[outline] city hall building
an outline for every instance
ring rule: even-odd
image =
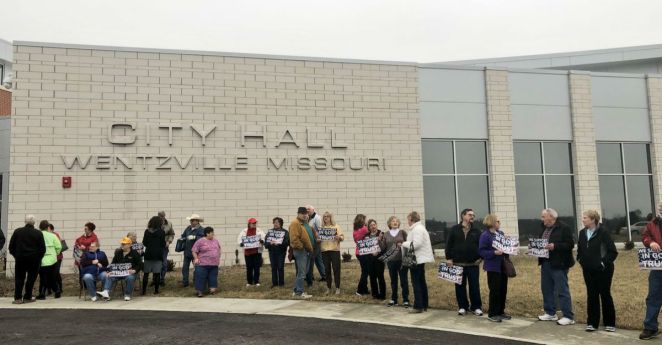
[[[639,240],[641,223],[654,214],[662,183],[662,45],[533,56],[428,64],[75,45],[15,41],[0,60],[11,81],[1,92],[11,92],[11,112],[0,117],[1,226],[9,237],[29,213],[50,221],[71,245],[88,221],[95,222],[102,250],[112,251],[128,231],[137,231],[140,239],[150,217],[164,209],[179,235],[188,223],[186,217],[194,213],[204,216],[204,224],[214,227],[221,243],[223,264],[235,264],[238,235],[252,216],[258,219],[258,227],[269,230],[273,217],[293,220],[298,206],[313,204],[320,213],[331,211],[346,233],[343,248],[353,254],[352,221],[357,212],[375,219],[383,230],[390,215],[397,215],[406,227],[406,213],[420,210],[437,245],[443,247],[445,230],[457,223],[462,208],[473,208],[480,218],[491,212],[499,214],[505,232],[518,235],[523,243],[539,233],[539,214],[544,207],[556,208],[563,220],[578,229],[582,210],[599,209],[617,241]],[[65,255],[65,267],[71,268],[71,255]],[[171,259],[182,258],[171,249]]]

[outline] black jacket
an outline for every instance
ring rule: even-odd
[[[41,231],[35,229],[33,225],[26,224],[24,227],[16,229],[12,235],[9,245],[9,253],[17,260],[37,260],[40,262],[46,252],[46,247],[44,237]]]
[[[475,228],[472,222],[470,228],[465,237],[461,223],[451,227],[447,240],[445,252],[447,260],[453,260],[453,264],[472,264],[480,259],[479,250],[479,241],[481,233],[479,229]]]
[[[0,250],[4,248],[5,240],[6,242],[5,238],[4,233],[1,228],[0,231]]]
[[[135,270],[137,274],[142,269],[142,262],[141,255],[136,251],[132,249],[130,251],[126,256],[123,253],[123,249],[119,248],[115,250],[113,258],[111,264],[131,263],[131,269]]]
[[[286,253],[289,245],[289,232],[284,228],[278,229],[280,230],[272,229],[268,230],[267,234],[265,239],[269,237],[269,233],[275,231],[284,231],[285,233],[282,244],[278,245],[273,245],[269,244],[269,242],[265,240],[264,246],[267,249],[271,252],[278,253]]]
[[[163,254],[166,244],[165,238],[165,234],[164,230],[160,229],[146,229],[144,233],[142,244],[146,247],[144,255],[144,259],[146,260],[163,261]]]
[[[584,270],[596,270],[601,271],[605,269],[613,267],[614,262],[618,255],[614,242],[609,232],[601,224],[593,234],[590,240],[587,240],[586,235],[587,229],[585,228],[581,230],[579,234],[577,254],[577,260]]]
[[[573,231],[564,223],[558,220],[553,226],[549,239],[547,243],[554,244],[554,250],[549,250],[549,258],[539,258],[539,266],[547,259],[553,269],[568,269],[573,266],[575,262],[572,253],[575,243],[575,239],[573,235]],[[542,230],[540,234],[541,238],[545,230],[544,224],[542,226]]]

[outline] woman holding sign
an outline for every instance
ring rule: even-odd
[[[386,247],[382,247],[383,233],[378,228],[377,222],[373,219],[368,220],[369,237],[377,240],[379,247],[378,251],[374,252],[370,258],[369,272],[370,282],[370,286],[373,298],[380,300],[385,300],[386,296],[386,286],[384,274],[385,268],[384,262],[377,259],[385,248]]]
[[[287,253],[289,244],[289,234],[287,230],[282,227],[284,220],[279,217],[275,217],[272,221],[274,227],[267,232],[265,240],[265,246],[269,251],[269,257],[271,265],[272,277],[272,288],[277,287],[284,286],[284,269],[285,257]]]
[[[340,242],[344,240],[344,235],[341,227],[335,223],[333,215],[328,211],[322,217],[323,223],[318,232],[318,236],[321,243],[321,254],[325,269],[327,286],[326,290],[326,294],[329,294],[331,288],[332,280],[335,284],[335,294],[340,295],[340,275],[341,271],[340,250]],[[333,276],[331,273],[333,270]]]
[[[258,221],[254,218],[250,218],[248,221],[248,226],[240,232],[237,241],[240,246],[244,248],[244,254],[246,266],[246,276],[247,282],[246,287],[256,286],[260,286],[259,280],[260,276],[260,268],[262,264],[262,255],[265,236],[264,232],[260,229],[256,227]]]
[[[586,332],[598,330],[600,318],[600,302],[602,302],[603,321],[606,331],[615,332],[615,306],[610,292],[614,270],[614,262],[618,254],[613,240],[609,232],[600,223],[600,214],[595,210],[586,210],[581,217],[584,227],[579,234],[578,241],[577,260],[581,265],[587,290],[587,321]]]
[[[500,250],[494,248],[493,245],[494,238],[498,232],[503,235],[503,231],[499,230],[500,224],[500,220],[495,214],[488,214],[482,222],[487,227],[482,233],[479,240],[479,252],[484,261],[483,268],[487,273],[489,292],[489,307],[488,320],[495,322],[502,322],[502,320],[510,320],[511,317],[505,313],[505,307],[507,292],[508,278],[503,268],[505,254]]]
[[[369,231],[365,225],[366,216],[362,214],[357,214],[354,220],[353,227],[353,237],[356,244],[357,244],[355,254],[360,263],[361,273],[357,289],[356,294],[360,296],[368,295],[370,292],[367,283],[369,272],[369,266],[370,254],[360,255],[359,242],[365,240],[369,233]]]

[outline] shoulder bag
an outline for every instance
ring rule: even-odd
[[[405,248],[403,255],[402,262],[402,266],[405,267],[409,268],[417,266],[417,262],[414,247],[412,242],[407,250],[407,248]]]

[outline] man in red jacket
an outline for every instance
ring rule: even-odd
[[[658,317],[662,303],[662,270],[652,270],[649,274],[649,289],[646,301],[646,313],[644,321],[644,329],[638,338],[644,340],[651,339],[659,335],[658,324]],[[642,235],[642,241],[645,247],[650,249],[655,252],[660,252],[662,243],[662,201],[657,204],[657,217],[646,225],[645,229]]]

